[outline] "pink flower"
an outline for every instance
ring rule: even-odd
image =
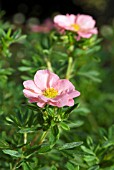
[[[48,70],[40,70],[38,71],[37,71],[34,77],[34,80],[28,80],[23,82],[24,87],[25,89],[23,90],[24,96],[28,98],[30,103],[32,103],[36,102],[39,107],[43,107],[47,104],[54,106],[60,107],[67,106],[73,106],[74,104],[74,100],[72,99],[80,95],[80,92],[78,92],[70,81],[66,79],[60,79],[57,75],[53,73]]]
[[[91,16],[87,15],[82,15],[78,14],[76,18],[76,22],[75,20],[77,26],[79,27],[77,31],[78,35],[81,37],[86,38],[90,38],[93,34],[97,34],[98,32],[97,28],[95,26],[96,21],[95,23],[95,21]],[[75,24],[74,27],[75,29]]]
[[[36,32],[48,33],[49,32],[53,29],[54,26],[52,21],[50,20],[52,19],[47,18],[49,19],[43,20],[45,21],[41,24],[37,25],[33,25],[30,27],[31,31]]]
[[[91,16],[87,15],[79,15],[81,14],[76,15],[70,14],[70,15],[68,14],[66,15],[58,15],[54,17],[54,22],[57,28],[59,28],[63,30],[70,30],[77,33],[79,37],[88,38],[90,38],[93,34],[97,34],[98,32],[97,28],[95,27],[95,23],[96,23],[94,19]]]

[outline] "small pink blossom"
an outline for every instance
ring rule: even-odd
[[[95,23],[96,23],[94,19],[91,16],[87,15],[83,15],[79,14],[77,15],[69,14],[71,15],[67,14],[65,15],[58,15],[54,17],[54,21],[55,25],[58,29],[65,30],[69,30],[77,33],[79,37],[88,38],[90,38],[93,34],[97,34],[98,32],[97,28],[95,27]]]
[[[53,29],[54,25],[52,21],[50,20],[52,19],[47,18],[49,19],[44,20],[44,22],[43,23],[38,25],[37,23],[37,25],[33,25],[30,27],[31,31],[36,32],[48,33],[49,32]]]
[[[37,103],[38,106],[42,108],[43,107],[47,104],[54,106],[60,107],[67,106],[72,106],[74,105],[74,101],[73,98],[78,97],[80,94],[80,92],[76,90],[72,83],[69,80],[65,79],[60,79],[57,75],[53,73],[48,70],[40,70],[38,71],[37,71],[34,77],[34,80],[28,80],[23,82],[24,88],[23,92],[25,97],[27,97],[28,98],[30,103]]]

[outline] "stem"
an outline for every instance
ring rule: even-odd
[[[21,159],[19,158],[14,165],[14,168],[13,166],[11,170],[16,170],[18,168],[16,168],[19,163]]]
[[[48,132],[49,131],[45,131],[45,133],[44,131],[40,139],[39,144],[42,144]]]
[[[37,134],[33,139],[31,143],[31,145],[32,147],[37,140],[39,136],[39,134]]]
[[[28,143],[27,142],[27,133],[24,133],[24,144]]]
[[[73,68],[73,58],[71,57],[69,57],[68,61],[68,65],[66,75],[66,79],[70,79]]]
[[[53,71],[52,66],[50,61],[46,58],[45,59],[47,66],[47,67],[52,73]]]

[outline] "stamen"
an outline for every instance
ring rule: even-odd
[[[74,31],[78,31],[80,28],[78,24],[74,24],[70,25],[76,30]]]
[[[48,98],[54,98],[58,95],[58,91],[53,88],[50,88],[46,89],[43,93],[43,95],[47,97]]]

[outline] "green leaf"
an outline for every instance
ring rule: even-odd
[[[95,155],[95,153],[91,150],[88,148],[84,146],[81,146],[81,149],[85,152],[92,155]]]
[[[109,139],[114,141],[114,123],[108,130],[108,137]]]
[[[21,34],[21,29],[16,30],[13,34],[12,37],[14,39],[15,39],[19,38]]]
[[[28,71],[32,69],[33,68],[29,67],[22,66],[17,69],[20,71]]]
[[[61,150],[65,150],[74,148],[79,146],[83,144],[83,142],[81,141],[79,142],[77,142],[67,143],[62,146],[61,146],[57,149]]]
[[[9,150],[8,148],[8,150],[6,149],[2,151],[4,152],[4,153],[9,155],[13,157],[21,158],[22,156],[22,154],[17,151],[13,150]]]
[[[65,124],[67,123],[61,122],[60,126],[65,130],[70,130],[70,129],[69,125]]]
[[[74,128],[82,126],[84,123],[85,122],[79,120],[75,122],[68,122],[69,129],[70,128]]]
[[[7,34],[6,33],[7,38],[10,38],[11,32],[12,31],[11,28],[9,28]]]
[[[85,161],[88,162],[94,162],[92,161],[97,160],[96,156],[88,155],[87,154],[84,158]]]
[[[2,149],[9,148],[9,144],[5,141],[4,140],[0,140],[0,148]]]
[[[57,125],[53,126],[51,128],[49,139],[51,145],[53,146],[55,143],[59,138],[59,129]]]
[[[56,125],[52,127],[51,130],[53,134],[55,137],[58,136],[59,132],[59,129],[57,125]]]
[[[50,151],[51,149],[50,145],[45,145],[47,144],[41,146],[41,147],[38,151],[38,153],[45,153]]]
[[[68,170],[76,170],[74,166],[72,166],[74,165],[69,162],[67,162],[66,167]],[[77,170],[78,170],[78,169],[77,168]]]
[[[36,131],[36,127],[32,127],[30,128],[22,128],[17,132],[20,133],[32,133]]]
[[[16,38],[15,42],[23,41],[22,40],[26,39],[27,35],[24,35],[20,36],[17,40]]]
[[[50,170],[57,170],[56,166],[54,165],[52,165]]]
[[[22,164],[23,170],[33,170],[31,166],[30,168],[30,165],[26,162],[22,162]]]
[[[75,109],[79,106],[79,103],[75,103],[77,104],[73,104],[75,105],[71,107],[66,110],[65,113],[66,115],[69,114]]]
[[[100,170],[100,169],[99,165],[95,165],[91,167],[87,170]]]

